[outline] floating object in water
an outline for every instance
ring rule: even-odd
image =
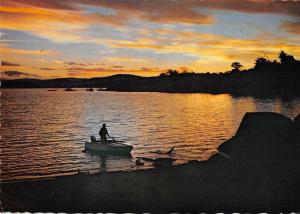
[[[132,152],[133,147],[134,146],[122,143],[121,142],[123,141],[109,140],[103,141],[95,140],[97,139],[93,136],[91,136],[91,142],[85,142],[85,150],[90,150],[104,153],[117,154],[130,154],[131,150]]]
[[[144,162],[142,162],[141,158],[138,158],[135,163],[136,163],[136,165],[140,166],[144,165]]]
[[[173,152],[175,148],[176,147],[172,147],[169,151],[165,152],[159,150],[151,152],[151,153],[162,154],[166,154],[171,155]]]
[[[72,88],[66,88],[65,91],[77,91]]]
[[[155,159],[144,157],[138,157],[142,160],[151,162],[155,162]]]
[[[86,91],[90,91],[93,92],[95,90],[93,88],[89,88],[87,89],[86,90]]]
[[[170,154],[168,155],[172,154],[173,151],[175,147],[173,147],[167,152],[165,153],[168,154]]]
[[[144,157],[137,157],[140,159],[146,161],[152,162],[154,166],[158,168],[163,167],[167,167],[172,166],[173,162],[177,160],[173,158],[159,158],[155,159]]]

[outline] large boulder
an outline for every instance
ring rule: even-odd
[[[299,134],[300,131],[300,113],[295,117],[294,121],[295,127],[297,130]]]
[[[285,116],[277,113],[267,112],[259,112],[257,113],[246,113],[236,134],[233,138],[220,145],[218,149],[219,151],[228,154],[232,159],[245,160],[264,160],[269,161],[290,160],[295,159],[299,150],[299,144],[295,141],[298,141],[292,136],[295,136],[295,125],[292,120]]]
[[[237,131],[236,135],[239,136],[249,137],[254,136],[281,136],[285,135],[289,132],[290,132],[293,126],[293,121],[289,118],[281,114],[270,112],[257,112],[253,113],[246,113]]]
[[[219,164],[220,177],[225,180],[224,185],[231,189],[237,189],[237,192],[232,195],[232,198],[239,198],[248,204],[252,198],[258,199],[254,202],[261,201],[268,207],[272,209],[277,206],[280,207],[287,203],[289,207],[299,207],[300,179],[300,173],[299,169],[300,161],[300,140],[299,131],[296,127],[299,122],[299,116],[294,121],[280,114],[274,113],[246,113],[235,136],[218,147],[219,151],[224,155],[229,157],[225,164]],[[219,160],[221,156],[210,158],[217,164],[219,163],[214,160]],[[246,193],[250,198],[244,198]]]

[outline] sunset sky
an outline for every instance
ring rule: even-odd
[[[300,1],[264,1],[212,0],[208,1],[192,0],[181,1],[177,0],[32,0],[3,0],[0,7],[1,19],[0,23],[1,33],[1,39],[0,43],[1,51],[1,71],[12,71],[9,76],[2,75],[2,78],[34,78],[85,77],[107,76],[120,73],[125,74],[129,73],[144,76],[152,76],[163,72],[167,69],[192,70],[196,72],[223,72],[230,69],[232,61],[239,61],[246,68],[252,67],[255,59],[262,56],[271,59],[276,59],[281,49],[300,59]]]

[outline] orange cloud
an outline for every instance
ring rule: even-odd
[[[242,39],[231,37],[207,33],[203,33],[188,31],[181,31],[161,29],[156,31],[156,33],[160,34],[157,39],[155,36],[142,38],[136,41],[111,41],[110,45],[114,47],[120,47],[133,48],[142,49],[140,48],[157,50],[158,52],[169,53],[186,53],[206,55],[201,51],[207,49],[212,51],[212,54],[217,54],[215,49],[221,50],[221,49],[230,51],[234,50],[247,51],[277,51],[281,48],[283,49],[287,49],[291,52],[297,53],[296,55],[300,53],[298,44],[293,44],[294,40],[293,39],[278,37],[274,36],[268,40],[260,39],[262,38],[250,39]],[[161,37],[162,34],[165,37]]]
[[[1,71],[1,79],[12,79],[29,78],[40,78],[40,76],[33,74],[17,71]]]
[[[215,19],[202,9],[235,11],[247,13],[266,13],[281,14],[296,17],[295,22],[285,22],[280,26],[287,31],[299,36],[299,23],[296,18],[300,18],[299,1],[247,0],[204,0],[168,1],[155,0],[147,1],[133,0],[123,1],[103,0],[99,1],[91,0],[11,0],[1,2],[0,13],[1,17],[0,28],[29,32],[35,35],[57,42],[90,42],[118,49],[125,48],[141,50],[146,49],[161,54],[181,54],[198,58],[192,63],[185,65],[195,70],[207,69],[208,64],[211,70],[224,71],[224,66],[235,60],[240,60],[250,66],[256,57],[267,55],[275,58],[280,48],[296,56],[300,56],[299,40],[290,38],[282,38],[272,35],[268,38],[258,37],[254,39],[242,39],[211,34],[188,31],[170,30],[162,29],[153,31],[152,29],[141,29],[137,34],[137,39],[118,39],[89,36],[84,32],[89,32],[89,28],[96,24],[115,26],[127,33],[126,24],[131,20],[141,20],[165,24],[181,23],[186,25],[213,24]],[[53,56],[59,53],[51,50],[24,50],[5,46],[1,50],[3,54],[7,54],[11,56],[8,60],[14,61],[20,55],[42,55]],[[148,65],[151,60],[130,58],[130,57],[108,57],[103,59],[121,64],[132,65],[134,69],[129,71],[140,72],[145,70],[153,73],[155,69],[138,69],[137,67]],[[122,69],[90,68],[73,68],[73,73],[86,71],[95,72],[130,72]],[[85,6],[93,6],[111,10],[111,13],[94,12],[97,8],[92,12],[87,10]],[[57,65],[65,62],[56,60]],[[75,63],[71,66],[82,66]],[[43,67],[52,65],[39,65]],[[157,62],[161,65],[165,62]]]
[[[51,50],[32,50],[18,49],[5,46],[1,46],[1,53],[3,54],[7,54],[7,55],[11,54],[32,55],[57,55],[58,53],[57,51]]]
[[[150,20],[160,20],[179,21],[176,19],[181,18],[182,22],[193,20],[197,22],[204,18],[202,23],[206,23],[204,19],[208,16],[194,11],[198,8],[203,8],[227,10],[250,13],[270,13],[283,14],[298,17],[300,16],[299,7],[300,2],[296,0],[292,1],[255,0],[213,0],[197,1],[193,0],[177,1],[163,1],[159,0],[145,1],[136,0],[120,1],[103,0],[99,1],[89,0],[67,0],[63,1],[55,0],[46,0],[42,2],[37,0],[14,0],[17,2],[21,2],[30,4],[41,7],[45,7],[58,9],[79,10],[79,5],[81,4],[106,7],[119,11],[127,11],[142,14],[143,18]]]
[[[48,9],[65,10],[78,10],[76,4],[79,2],[76,0],[63,0],[65,1],[57,0],[42,0],[44,1],[36,0],[12,0],[8,1],[3,1],[1,4],[4,6],[15,6],[19,7],[26,6],[44,8]]]
[[[139,12],[139,14],[144,14],[145,18],[150,20],[153,19],[165,19],[160,17],[164,17],[171,20],[173,15],[175,20],[179,17],[185,18],[189,17],[194,20],[199,14],[193,9],[198,8],[206,8],[228,10],[251,13],[272,13],[283,14],[300,17],[299,6],[299,1],[284,1],[262,0],[213,0],[197,1],[193,0],[177,1],[165,1],[157,0],[147,1],[133,0],[121,1],[103,0],[99,1],[91,0],[42,0],[44,1],[36,0],[11,0],[9,1],[3,1],[2,5],[18,6],[22,6],[26,5],[32,7],[60,10],[79,11],[81,10],[80,5],[85,5],[100,6],[114,9],[118,11],[122,11]],[[200,14],[199,18],[203,18],[203,14]]]
[[[142,38],[136,41],[111,41],[110,46],[117,48],[150,49],[158,53],[172,54],[176,53],[178,54],[191,55],[198,58],[200,58],[189,65],[186,65],[197,71],[214,71],[212,72],[224,71],[224,68],[229,68],[231,61],[240,60],[247,67],[251,67],[255,59],[262,56],[273,58],[277,58],[279,50],[284,50],[296,56],[300,56],[300,44],[295,43],[293,39],[277,37],[273,35],[272,37],[267,40],[259,37],[255,39],[242,39],[206,33],[202,33],[187,31],[179,31],[162,29],[156,31],[157,36],[145,34],[145,38]],[[204,65],[210,65],[210,67],[202,66]]]
[[[38,69],[43,70],[50,71],[56,70],[58,69],[54,68],[43,67]]]
[[[0,61],[0,65],[3,66],[11,66],[15,67],[16,66],[20,66],[20,64],[13,63],[5,61]]]
[[[2,17],[0,27],[4,29],[20,30],[27,31],[42,37],[58,42],[81,42],[88,41],[101,43],[100,39],[83,36],[81,33],[88,29],[91,25],[100,24],[119,26],[125,25],[131,19],[135,20],[140,19],[152,22],[165,23],[206,24],[210,24],[214,23],[214,18],[206,13],[200,11],[204,8],[236,11],[250,13],[272,13],[289,15],[296,17],[300,17],[300,13],[298,9],[300,5],[299,1],[256,1],[250,0],[246,1],[238,0],[215,0],[197,1],[193,0],[179,1],[162,1],[158,0],[148,1],[133,0],[125,1],[117,1],[103,0],[99,1],[89,0],[42,0],[11,0],[1,2],[0,12]],[[81,5],[108,8],[115,12],[111,14],[91,13],[86,13],[86,9]],[[286,29],[291,32],[297,32],[296,27],[287,26]]]
[[[90,68],[74,67],[69,67],[71,68],[67,68],[66,70],[72,72],[99,72],[106,71],[106,69],[101,67],[99,68]]]
[[[81,5],[100,6],[113,9],[117,11],[116,20],[115,18],[114,22],[121,21],[130,17],[135,18],[139,18],[155,22],[178,22],[185,23],[204,24],[208,24],[212,23],[213,19],[212,17],[202,13],[195,11],[188,2],[162,1],[104,1],[82,0],[74,0],[76,1],[68,0],[63,1],[53,0],[46,0],[42,1],[34,0],[13,0],[7,5],[16,7],[25,6],[44,8],[50,10],[62,10],[76,12],[84,10],[79,6]],[[98,21],[110,22],[115,16],[109,15],[105,17],[101,17]]]
[[[132,73],[139,74],[139,75],[147,73],[148,77],[150,75],[156,75],[160,73],[165,71],[167,69],[151,68],[142,67],[138,69],[124,69],[124,67],[122,66],[109,66],[109,68],[99,67],[93,68],[73,67],[65,69],[67,72],[69,76],[90,76],[88,75],[95,76],[98,72],[98,75],[105,75],[110,74],[108,75],[119,73]]]
[[[58,42],[65,42],[63,41],[74,42],[87,41],[88,38],[82,36],[81,32],[87,30],[89,26],[98,23],[106,24],[111,25],[121,25],[126,19],[121,13],[117,16],[108,16],[100,14],[85,14],[80,11],[71,11],[47,9],[43,8],[29,7],[29,5],[21,5],[17,4],[12,6],[4,6],[0,7],[0,13],[1,17],[0,28],[5,29],[26,31],[47,39],[49,39]]]

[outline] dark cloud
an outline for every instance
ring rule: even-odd
[[[90,5],[101,6],[113,9],[120,13],[124,12],[126,13],[135,14],[140,17],[147,20],[157,22],[178,22],[200,24],[212,23],[213,18],[206,13],[202,12],[196,9],[212,9],[227,10],[248,13],[271,13],[288,15],[298,17],[300,17],[300,1],[290,1],[254,0],[207,0],[203,1],[199,0],[192,0],[178,1],[168,0],[164,1],[158,0],[145,1],[135,0],[120,1],[116,0],[104,0],[100,1],[88,0],[83,0],[82,3]]]
[[[290,21],[284,22],[281,26],[282,28],[288,32],[295,34],[300,36],[300,20],[298,21],[293,21],[295,22]]]
[[[40,78],[40,76],[33,74],[17,71],[1,71],[1,78],[6,79],[10,79],[27,78]]]
[[[115,11],[113,14],[105,15],[98,13],[92,14],[92,20],[117,23],[132,18],[138,17],[149,21],[158,22],[177,22],[199,24],[207,24],[213,22],[213,17],[198,9],[210,9],[227,10],[248,13],[274,13],[300,17],[300,1],[291,1],[253,0],[207,0],[203,1],[199,0],[188,0],[182,1],[167,0],[163,1],[159,0],[81,0],[42,0],[13,0],[2,2],[6,5],[15,6],[21,4],[43,8],[62,10],[72,10],[81,11],[85,10],[80,5],[100,6],[111,9]]]
[[[94,68],[88,68],[76,67],[73,67],[66,69],[68,72],[72,72],[73,75],[75,71],[76,72],[122,72],[126,70],[122,69],[121,68],[121,67],[111,69],[107,68],[100,67]]]
[[[1,66],[20,66],[20,64],[12,63],[5,61],[1,61]]]
[[[71,66],[84,66],[93,65],[90,63],[86,64],[82,63],[70,62],[64,62],[64,64]]]
[[[49,71],[54,70],[58,70],[54,68],[50,68],[44,67],[39,69],[43,70],[47,70]]]
[[[96,68],[88,68],[76,67],[72,67],[67,69],[66,70],[74,72],[75,71],[81,72],[81,71],[96,72],[106,71],[106,69],[102,67]]]
[[[42,0],[44,1],[38,0],[12,0],[10,1],[6,1],[4,5],[13,6],[16,4],[14,3],[20,4],[33,6],[43,8],[61,10],[79,10],[78,3],[80,3],[80,1],[76,0],[63,0],[65,1],[59,0]]]
[[[143,71],[153,71],[153,69],[152,68],[144,67],[139,68]]]
[[[289,15],[291,16],[300,17],[300,12],[299,8],[300,6],[300,2],[298,1],[285,1],[263,0],[208,0],[206,1],[195,1],[194,4],[204,6],[202,7],[213,9],[228,10],[247,13],[269,13]]]
[[[93,72],[97,73],[97,72],[101,73],[102,72],[122,72],[125,70],[121,69],[107,69],[102,67],[92,68],[75,67],[73,67],[65,69],[67,70],[67,75],[70,76],[74,76],[74,77],[79,75],[83,73],[89,72],[93,73]]]
[[[70,62],[67,61],[62,63],[66,64],[64,65],[73,66],[83,67],[88,66],[100,66],[105,65],[104,63],[100,64],[101,63],[84,63],[74,62],[70,61]]]
[[[117,69],[121,68],[124,68],[124,66],[116,65],[114,66],[110,66],[113,68],[119,68]]]
[[[62,10],[74,10],[82,12],[85,10],[81,5],[99,6],[114,10],[113,14],[104,15],[100,13],[92,13],[83,15],[79,13],[77,21],[92,23],[104,23],[114,25],[122,25],[130,19],[140,18],[146,20],[154,22],[173,22],[190,23],[205,24],[212,23],[213,19],[210,15],[194,10],[189,4],[182,1],[142,1],[138,0],[116,1],[106,0],[108,1],[84,0],[42,0],[44,1],[36,0],[12,0],[8,2],[4,2],[4,6],[20,7],[20,3],[26,6]],[[69,17],[74,21],[76,17]],[[67,21],[68,16],[64,17]],[[63,16],[59,19],[63,20]],[[26,14],[20,14],[23,16]]]

